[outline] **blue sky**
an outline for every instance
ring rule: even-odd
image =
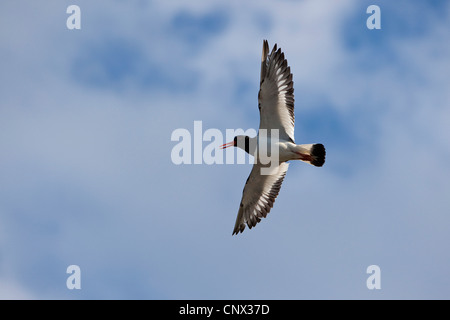
[[[450,187],[450,94],[448,90],[450,82],[450,7],[446,1],[248,1],[244,3],[236,1],[72,1],[44,2],[7,0],[0,5],[0,299],[449,299]],[[171,133],[178,128],[193,130],[194,121],[202,120],[204,129],[258,128],[257,104],[262,39],[283,48],[294,76],[296,128],[296,143],[322,142],[327,147],[327,161],[322,169],[299,163],[292,163],[272,212],[257,227],[232,238],[231,234],[244,184],[252,165],[173,165]],[[381,7],[381,30],[366,29],[366,8],[373,3]],[[66,289],[66,268],[73,264],[80,265],[82,290]],[[367,290],[366,283],[368,265],[380,265],[382,290]],[[76,3],[81,9],[81,30],[66,29],[67,7]]]

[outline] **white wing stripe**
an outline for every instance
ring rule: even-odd
[[[244,188],[243,194],[240,207],[233,232],[234,234],[244,231],[246,223],[250,229],[255,226],[262,218],[267,216],[271,209],[279,192],[283,180],[286,174],[289,164],[287,163],[281,163],[276,171],[276,173],[272,175],[261,175],[261,170],[262,166],[259,164],[255,164]]]
[[[262,58],[266,59],[266,63],[262,63],[261,74],[261,82],[259,95],[260,121],[260,129],[279,129],[279,139],[294,141],[294,125],[295,121],[294,114],[294,100],[292,75],[283,54],[280,49],[276,50],[276,44],[270,54]],[[265,41],[264,46],[267,46]]]

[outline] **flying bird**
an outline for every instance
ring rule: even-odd
[[[255,157],[255,162],[245,185],[232,235],[245,231],[246,224],[250,229],[265,218],[272,208],[288,169],[290,160],[299,160],[318,167],[323,166],[326,154],[324,145],[319,143],[297,145],[294,141],[294,100],[293,77],[283,52],[275,44],[270,54],[268,41],[264,39],[263,44],[261,64],[260,89],[258,96],[258,104],[260,115],[260,123],[258,135],[252,138],[245,136],[236,136],[233,141],[222,145],[222,150],[232,146],[242,149]],[[268,175],[261,170],[270,168],[268,161],[262,161],[259,150],[262,150],[263,140],[267,149],[278,151],[276,159],[272,159],[270,165],[272,169]],[[261,139],[261,132],[266,133],[266,140]],[[278,140],[274,133],[278,132]]]

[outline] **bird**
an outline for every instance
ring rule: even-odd
[[[260,81],[260,89],[258,95],[258,105],[260,116],[260,124],[257,136],[252,138],[248,136],[240,135],[234,137],[233,141],[223,144],[219,148],[237,147],[254,156],[254,163],[250,174],[245,184],[232,236],[244,232],[246,225],[250,229],[256,226],[269,213],[275,202],[288,169],[290,160],[300,160],[320,168],[325,164],[326,151],[323,143],[304,144],[296,145],[294,139],[294,125],[295,121],[294,108],[294,99],[293,76],[284,54],[276,43],[269,55],[269,45],[267,40],[263,40]],[[261,153],[264,144],[267,150],[275,151],[271,161],[263,160]],[[262,132],[265,132],[265,139],[262,139]],[[263,169],[270,170],[263,173]]]

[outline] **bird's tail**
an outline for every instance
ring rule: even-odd
[[[325,163],[326,152],[323,144],[304,144],[302,145],[297,145],[296,152],[300,156],[299,160],[301,160],[315,166],[320,167]]]

